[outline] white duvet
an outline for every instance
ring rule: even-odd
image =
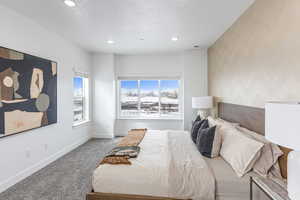
[[[101,165],[94,171],[92,184],[95,192],[126,194],[148,195],[153,196],[181,198],[190,198],[194,200],[211,200],[215,199],[215,179],[205,161],[200,154],[193,143],[188,132],[180,131],[148,131],[140,145],[141,149],[138,158],[131,159],[132,165],[108,165],[110,164]]]

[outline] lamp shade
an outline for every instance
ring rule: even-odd
[[[203,97],[193,97],[192,100],[192,108],[197,109],[209,109],[213,108],[213,97],[211,96],[205,96]]]
[[[285,147],[296,150],[300,150],[300,103],[278,102],[272,102],[266,104],[265,108],[266,114],[266,126],[265,128],[266,138],[272,142]]]

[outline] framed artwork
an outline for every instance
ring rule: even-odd
[[[0,46],[0,138],[19,133],[29,130],[57,123],[57,63],[52,61],[27,54],[6,48]]]

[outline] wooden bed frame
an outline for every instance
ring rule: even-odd
[[[248,129],[256,132],[264,136],[265,130],[265,113],[264,109],[238,105],[231,104],[225,103],[218,103],[218,117],[219,117],[227,121],[238,123],[242,126]],[[87,200],[190,200],[188,199],[178,199],[174,198],[158,197],[138,195],[119,194],[105,193],[96,193],[92,192],[87,195]],[[282,175],[285,179],[287,176],[287,159],[288,153],[292,150],[282,147],[280,147],[284,153],[284,154],[279,160]]]
[[[190,199],[179,199],[175,198],[159,197],[150,196],[138,195],[121,194],[105,193],[88,193],[87,196],[86,200],[192,200]]]

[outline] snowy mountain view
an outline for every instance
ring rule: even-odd
[[[136,117],[140,116],[155,117],[161,116],[170,117],[176,117],[179,113],[179,80],[160,80],[162,81],[154,80],[141,80],[140,82],[136,81],[121,81],[121,115],[124,116]]]

